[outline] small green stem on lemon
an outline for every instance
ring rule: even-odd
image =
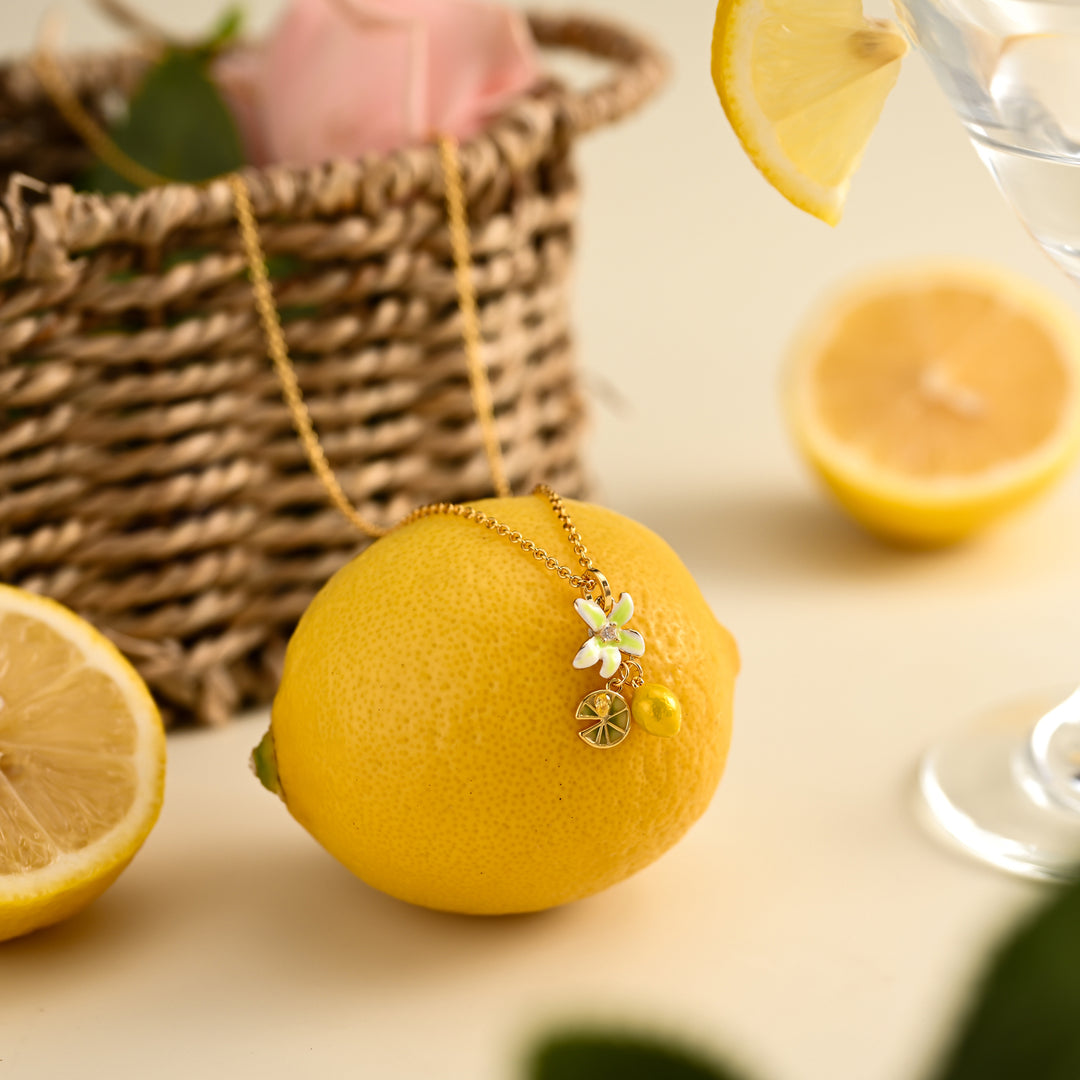
[[[272,729],[268,729],[261,741],[252,751],[250,762],[252,770],[256,776],[266,789],[275,794],[280,798],[284,798],[278,773]]]

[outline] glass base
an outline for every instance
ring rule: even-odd
[[[984,714],[974,725],[933,748],[923,759],[918,773],[924,822],[980,860],[1025,877],[1059,882],[1080,878],[1080,744],[1080,723],[1064,722],[1051,737],[1033,741],[1038,721],[1068,698],[1074,686],[1017,701]]]

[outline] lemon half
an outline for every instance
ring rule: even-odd
[[[964,538],[1037,495],[1065,470],[1080,449],[1080,322],[1065,304],[1031,281],[992,265],[958,259],[892,265],[860,278],[820,306],[795,342],[787,387],[788,412],[797,443],[843,507],[870,530],[894,540],[921,545],[944,544]]]
[[[0,942],[56,922],[80,911],[109,886],[130,861],[155,823],[164,796],[165,742],[161,718],[141,678],[108,640],[69,610],[49,600],[6,586],[0,586]]]
[[[889,22],[864,17],[860,0],[721,0],[717,11],[712,51],[712,76],[723,107],[748,156],[770,183],[795,205],[832,225],[839,222],[850,181],[897,76],[907,43]]]

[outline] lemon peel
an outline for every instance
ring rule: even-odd
[[[682,724],[677,738],[655,738],[640,728],[604,753],[582,740],[575,708],[597,688],[597,673],[572,666],[582,635],[582,617],[567,586],[501,537],[453,517],[432,516],[395,529],[338,572],[312,602],[289,645],[270,725],[275,770],[288,810],[320,843],[363,880],[391,895],[427,907],[478,915],[536,911],[588,896],[644,868],[677,841],[706,808],[720,778],[728,752],[737,650],[675,553],[651,531],[608,510],[568,500],[572,515],[598,564],[636,601],[634,620],[648,644],[649,673],[681,702]],[[549,506],[534,496],[480,501],[475,505],[553,552],[567,549],[567,540]]]

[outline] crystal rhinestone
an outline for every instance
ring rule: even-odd
[[[614,623],[608,623],[599,630],[598,636],[602,641],[611,643],[618,642],[620,635],[620,630]]]

